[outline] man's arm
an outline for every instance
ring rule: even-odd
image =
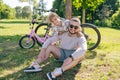
[[[46,49],[50,44],[54,42],[59,41],[59,37],[61,36],[53,36],[49,38],[48,38],[43,45],[43,46],[41,47]]]
[[[82,56],[84,56],[84,52],[85,53],[87,49],[87,45],[86,40],[84,37],[82,37],[79,39],[78,46],[79,46],[77,50],[70,56],[73,60],[77,59]]]

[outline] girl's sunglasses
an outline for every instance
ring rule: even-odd
[[[70,28],[78,29],[78,26],[76,26],[70,25]]]

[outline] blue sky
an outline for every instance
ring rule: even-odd
[[[30,5],[26,2],[24,2],[22,3],[17,0],[3,0],[3,2],[13,8],[17,6],[21,6],[22,7]],[[47,9],[51,9],[52,7],[52,2],[55,0],[43,0],[45,1],[47,5],[46,6]]]

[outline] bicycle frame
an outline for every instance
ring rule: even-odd
[[[31,38],[33,37],[34,40],[40,42],[40,43],[44,43],[46,40],[46,39],[50,37],[47,33],[45,36],[46,37],[40,37],[36,34],[34,28],[33,30],[33,26],[32,25],[30,33],[26,35],[29,35],[29,40],[28,38],[27,43],[29,43]]]

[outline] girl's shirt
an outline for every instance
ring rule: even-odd
[[[87,49],[87,45],[86,40],[83,34],[81,32],[82,36],[81,37],[77,37],[76,35],[69,36],[68,32],[63,33],[62,35],[54,36],[50,38],[43,44],[42,48],[46,48],[52,43],[58,41],[60,41],[60,48],[66,49],[69,50],[75,50],[75,51],[72,55],[74,59],[76,59],[80,57],[80,56],[84,56],[84,54]]]
[[[53,24],[52,31],[52,36],[58,35],[60,33],[58,32],[63,32],[67,31],[67,27],[69,26],[69,20],[67,20],[61,19],[62,24],[61,28],[60,26],[54,26]]]

